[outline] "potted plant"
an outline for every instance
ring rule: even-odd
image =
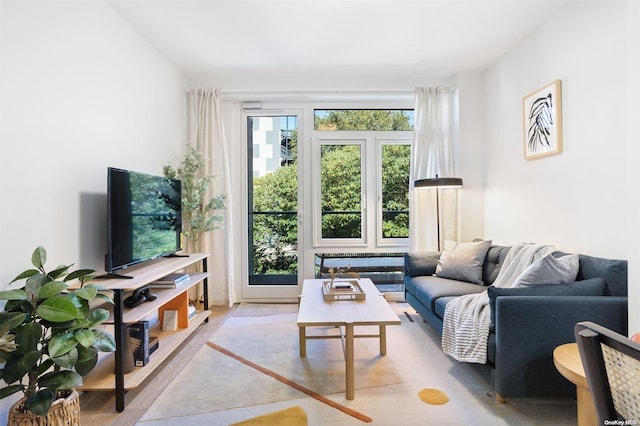
[[[5,383],[0,392],[0,399],[18,392],[25,394],[10,410],[9,424],[37,424],[54,424],[53,419],[61,419],[57,409],[67,410],[68,403],[77,405],[70,410],[78,416],[77,423],[62,418],[65,424],[79,424],[79,401],[75,387],[82,385],[82,377],[94,368],[98,360],[98,351],[111,352],[115,351],[115,341],[112,335],[104,330],[96,327],[109,318],[108,310],[96,306],[95,301],[113,303],[110,296],[104,294],[107,288],[89,282],[94,276],[94,270],[82,269],[70,272],[71,266],[60,266],[49,272],[45,271],[46,249],[38,246],[32,254],[31,261],[34,267],[21,273],[10,283],[25,280],[23,288],[0,291],[0,300],[7,301],[3,312],[0,312],[0,362],[5,362],[0,371],[0,377]],[[64,399],[70,396],[75,397],[75,402]]]
[[[214,175],[206,175],[204,171],[206,158],[204,154],[187,144],[187,151],[177,169],[170,165],[165,165],[163,171],[165,176],[169,178],[180,179],[182,183],[182,208],[184,223],[183,235],[191,244],[191,249],[195,252],[200,251],[200,239],[205,233],[219,228],[224,217],[214,212],[226,208],[226,197],[224,193],[213,196],[207,200],[207,191],[214,178]]]

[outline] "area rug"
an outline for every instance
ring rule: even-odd
[[[423,402],[434,405],[439,405],[446,404],[449,400],[448,396],[443,392],[437,389],[426,388],[421,390],[418,394],[419,397]]]
[[[309,425],[361,425],[367,422],[383,425],[465,424],[484,425],[498,425],[575,424],[575,401],[515,400],[507,404],[498,403],[488,384],[469,366],[450,359],[443,354],[439,346],[439,337],[432,328],[425,324],[406,303],[390,303],[401,321],[401,325],[387,327],[387,356],[379,356],[378,339],[357,339],[355,345],[355,400],[346,400],[343,350],[340,339],[308,340],[306,359],[299,356],[296,305],[241,305],[195,356],[189,365],[165,390],[139,421],[138,425],[228,425],[299,406],[305,411]],[[290,385],[287,380],[326,399],[315,398]],[[310,330],[319,333],[336,333],[333,327],[318,327]],[[360,418],[340,409],[342,406],[361,414]],[[277,380],[276,375],[286,380]]]
[[[270,426],[274,425],[281,426],[307,426],[307,417],[305,411],[299,406],[295,406],[286,409],[254,417],[240,422],[234,423],[230,426]]]

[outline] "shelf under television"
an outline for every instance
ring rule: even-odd
[[[122,321],[125,324],[132,324],[157,311],[164,305],[180,294],[201,282],[210,275],[207,273],[190,273],[189,278],[175,288],[151,288],[149,291],[157,297],[154,301],[146,301],[133,308],[123,308]],[[105,324],[114,324],[114,306],[110,304],[105,304],[102,306],[109,310],[110,315]]]
[[[172,331],[162,331],[159,327],[155,327],[150,330],[150,336],[158,337],[159,343],[158,349],[150,355],[148,365],[141,367],[137,367],[131,372],[124,375],[125,390],[133,389],[137,387],[152,373],[160,366],[163,361],[173,353],[197,328],[201,324],[208,318],[211,313],[208,309],[203,311],[198,311],[196,315],[189,320],[189,327]],[[83,385],[76,389],[81,390],[108,391],[115,391],[115,355],[111,353],[101,359],[97,366],[87,375],[83,377]]]

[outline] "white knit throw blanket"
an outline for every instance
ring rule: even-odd
[[[465,295],[456,298],[447,303],[443,320],[442,347],[444,353],[459,361],[484,364],[487,360],[487,349],[490,321],[490,310],[488,293],[486,290],[480,293]],[[510,287],[523,271],[536,260],[554,251],[553,246],[526,243],[522,243],[511,247],[495,281],[492,286],[505,288]]]

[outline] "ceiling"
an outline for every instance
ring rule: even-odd
[[[309,73],[317,75],[348,75],[355,76],[371,74],[450,76],[460,71],[482,71],[518,43],[569,0],[251,0],[109,0],[111,6],[153,45],[162,52],[190,79],[216,75],[281,76]]]

